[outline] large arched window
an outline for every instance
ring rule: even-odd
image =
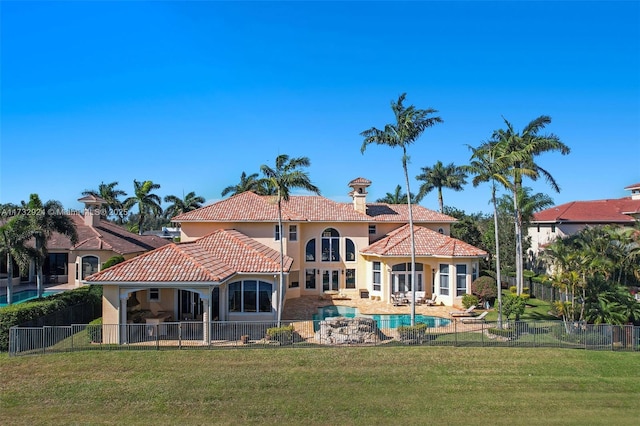
[[[261,313],[272,312],[272,284],[265,281],[247,280],[233,282],[229,284],[229,312]]]
[[[82,259],[82,275],[81,279],[84,279],[89,276],[93,274],[98,272],[99,259],[95,256],[84,256]]]
[[[338,231],[332,228],[328,228],[322,232],[322,261],[334,262],[340,260],[339,253],[339,235]]]
[[[315,255],[316,246],[316,242],[315,238],[310,240],[309,240],[306,245],[306,261],[315,261],[316,253]]]
[[[346,251],[345,253],[346,259],[344,260],[349,261],[355,261],[356,259],[356,251],[354,242],[351,239],[347,238],[345,240]]]

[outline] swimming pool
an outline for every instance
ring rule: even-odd
[[[400,326],[406,326],[411,325],[411,316],[408,314],[376,314],[368,315],[360,314],[357,308],[344,306],[327,306],[318,309],[318,313],[313,315],[313,320],[316,321],[324,320],[325,318],[342,316],[347,318],[362,317],[374,319],[380,328],[396,328]],[[451,320],[445,318],[422,315],[415,315],[415,323],[425,323],[429,328],[432,328],[450,325]]]
[[[37,290],[21,290],[23,291],[13,292],[13,304],[21,303],[29,300],[37,298]],[[0,295],[0,307],[7,306],[7,295]],[[44,297],[59,293],[56,291],[46,291],[43,293],[43,297]]]

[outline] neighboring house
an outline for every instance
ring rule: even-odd
[[[411,257],[408,206],[366,202],[368,180],[359,178],[350,182],[352,203],[339,203],[320,196],[291,196],[288,202],[282,202],[283,230],[278,229],[278,211],[274,197],[245,192],[173,218],[172,222],[181,224],[181,243],[168,245],[89,277],[85,282],[104,286],[103,322],[112,324],[128,322],[127,307],[134,304],[166,318],[209,320],[276,320],[280,264],[280,237],[284,245],[284,268],[286,276],[286,299],[332,292],[351,298],[368,297],[388,301],[394,292],[416,291],[429,297],[435,292],[438,301],[448,305],[459,304],[463,295],[471,292],[471,282],[478,274],[478,263],[487,253],[448,235],[455,218],[418,206],[413,207],[416,254],[416,287],[411,286]]]
[[[589,201],[574,201],[557,206],[535,213],[528,229],[528,235],[531,240],[530,257],[536,258],[546,245],[558,238],[573,235],[588,226],[609,225],[633,226],[640,221],[640,183],[625,187],[625,190],[631,190],[631,196],[617,199],[609,199]]]
[[[129,232],[122,227],[102,219],[100,215],[101,207],[106,201],[98,197],[90,195],[77,200],[85,204],[84,212],[76,212],[64,211],[57,214],[68,214],[75,224],[78,240],[74,246],[65,235],[54,233],[47,243],[48,255],[43,266],[43,274],[46,283],[72,283],[76,286],[80,286],[85,278],[99,271],[103,263],[110,258],[117,255],[123,256],[126,260],[170,243],[166,239],[155,236],[142,236]],[[35,281],[35,268],[32,263],[29,273],[29,282]],[[6,284],[5,278],[2,283]]]

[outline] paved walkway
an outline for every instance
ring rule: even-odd
[[[282,319],[293,320],[310,320],[319,307],[332,306],[348,306],[357,308],[361,314],[411,314],[411,307],[409,304],[405,305],[395,306],[388,302],[378,301],[356,297],[352,299],[340,299],[328,300],[316,295],[317,296],[302,296],[298,298],[290,299],[286,301]],[[457,308],[446,306],[438,306],[416,305],[416,314],[442,317],[443,318],[450,318],[449,313]]]

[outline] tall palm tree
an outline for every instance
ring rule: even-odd
[[[14,274],[13,267],[14,261],[22,272],[26,271],[30,263],[30,259],[35,258],[34,250],[24,244],[32,237],[28,216],[22,215],[18,215],[10,219],[0,227],[0,256],[5,257],[7,262],[7,304],[12,304],[13,288],[13,278]]]
[[[282,202],[290,199],[290,191],[295,188],[300,188],[317,194],[321,194],[319,188],[312,184],[308,174],[299,168],[310,167],[310,160],[306,157],[290,158],[287,154],[282,154],[276,157],[274,169],[267,165],[262,165],[260,168],[265,177],[266,183],[268,187],[275,191],[278,214],[278,226],[280,237],[280,265],[277,320],[279,326],[281,321],[284,296],[284,250],[283,241],[284,233],[282,217]]]
[[[253,192],[260,195],[275,195],[269,191],[265,180],[258,178],[259,174],[255,173],[247,176],[247,174],[243,171],[240,178],[240,182],[235,185],[231,185],[224,188],[221,194],[224,198],[227,194],[236,195],[245,192]]]
[[[128,198],[124,201],[124,205],[127,210],[131,209],[134,205],[138,205],[139,210],[138,227],[138,232],[140,236],[143,232],[143,223],[146,216],[150,214],[154,214],[158,216],[162,215],[161,198],[156,194],[152,193],[152,191],[160,188],[160,185],[148,180],[141,182],[134,180],[134,196]]]
[[[416,176],[416,179],[424,182],[420,187],[418,196],[421,198],[433,190],[437,188],[440,213],[444,213],[444,205],[443,201],[442,188],[448,188],[457,191],[461,191],[466,183],[466,174],[462,167],[455,166],[453,162],[445,166],[441,161],[437,161],[433,167],[423,167],[420,175]]]
[[[402,192],[402,188],[401,185],[397,185],[393,193],[386,193],[385,197],[377,199],[376,202],[382,203],[393,204],[407,204],[409,201],[408,196]],[[411,197],[415,202],[419,202],[420,198],[412,194]]]
[[[37,194],[31,194],[29,201],[25,207],[31,212],[37,213],[28,216],[30,223],[30,232],[35,242],[35,249],[36,253],[35,260],[37,273],[36,278],[38,297],[42,297],[43,291],[43,265],[48,253],[47,250],[47,242],[55,232],[66,236],[70,239],[72,244],[76,244],[78,240],[75,225],[70,216],[63,214],[64,210],[62,204],[54,200],[50,200],[43,204]]]
[[[165,217],[169,219],[180,214],[188,212],[200,208],[205,201],[204,197],[198,196],[192,191],[182,198],[172,195],[164,196],[164,202],[172,203],[165,211]]]
[[[481,183],[486,182],[491,182],[491,199],[494,210],[494,224],[496,275],[498,303],[498,327],[502,327],[502,300],[499,234],[497,201],[496,197],[497,183],[509,189],[510,185],[508,178],[504,173],[505,169],[504,159],[502,156],[505,144],[500,142],[487,142],[476,149],[468,145],[472,153],[469,165],[461,166],[462,170],[473,175],[472,183],[475,188]]]
[[[118,219],[118,223],[122,224],[125,216],[124,211],[123,204],[119,197],[128,195],[125,191],[116,188],[119,182],[113,182],[106,184],[102,181],[97,190],[88,189],[82,192],[83,196],[91,195],[102,198],[107,202],[106,209],[106,216],[103,216],[105,219],[112,214],[116,215]]]
[[[406,93],[402,93],[396,102],[391,101],[391,106],[396,122],[392,124],[386,124],[383,130],[373,127],[360,133],[364,139],[361,148],[363,154],[369,144],[385,145],[392,148],[399,147],[403,150],[402,162],[406,184],[406,192],[408,196],[408,206],[411,249],[411,277],[412,289],[416,282],[415,269],[415,239],[411,203],[411,196],[407,164],[409,160],[407,153],[407,146],[417,140],[426,129],[444,121],[440,117],[431,115],[438,112],[434,109],[417,109],[412,105],[405,107],[403,103],[406,97]],[[411,324],[415,326],[415,291],[412,291],[411,310]]]
[[[559,137],[553,134],[539,134],[552,121],[549,116],[542,115],[533,120],[519,133],[515,131],[511,123],[503,117],[506,127],[495,131],[492,137],[493,141],[501,141],[506,143],[505,155],[511,155],[511,163],[508,169],[508,173],[511,177],[515,216],[516,254],[516,278],[517,294],[521,294],[523,287],[523,268],[522,231],[522,212],[518,202],[518,194],[522,185],[523,178],[528,177],[535,181],[542,175],[556,192],[560,191],[559,187],[552,175],[535,162],[535,157],[543,153],[559,151],[563,155],[570,154],[570,148],[560,141]]]

